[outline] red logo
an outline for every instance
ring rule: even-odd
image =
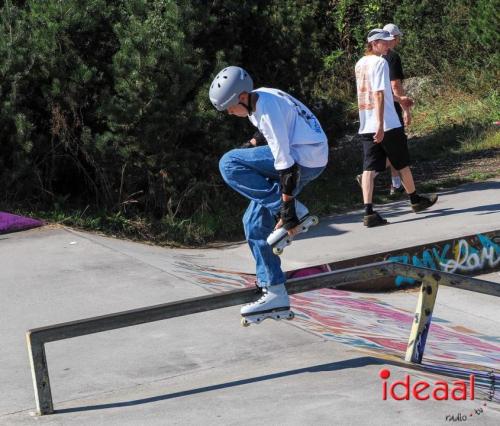
[[[382,380],[382,399],[386,401],[389,397],[395,400],[410,400],[411,397],[418,400],[427,400],[431,398],[438,401],[451,399],[456,400],[474,400],[474,394],[475,378],[472,373],[469,377],[469,381],[459,380],[454,380],[450,386],[446,381],[438,380],[432,384],[424,380],[420,380],[414,383],[411,382],[410,375],[406,374],[404,380],[399,380],[389,384],[388,380],[391,374],[388,369],[381,369],[379,375]]]

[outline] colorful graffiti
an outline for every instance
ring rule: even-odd
[[[471,248],[466,240],[460,240],[456,256],[456,260],[452,259],[440,264],[444,271],[453,273],[457,272],[470,272],[478,270],[482,270],[486,267],[493,268],[500,264],[500,246],[494,243],[490,240],[482,235],[478,235],[478,237],[482,243],[484,245],[479,253],[475,248]]]
[[[421,249],[419,252],[412,255],[408,254],[389,255],[385,258],[388,260],[454,273],[467,273],[495,268],[500,265],[500,244],[497,244],[497,236],[490,238],[482,234],[478,234],[473,237],[461,239],[433,247]],[[395,283],[398,287],[404,284],[415,284],[415,279],[399,276],[395,278]]]
[[[392,306],[378,298],[342,290],[323,289],[316,291],[298,294],[291,297],[291,302],[296,315],[295,320],[287,323],[318,335],[324,338],[382,354],[403,357],[407,347],[408,338],[414,315],[414,312]],[[499,338],[480,334],[460,326],[454,325],[445,320],[434,317],[430,329],[426,345],[425,362],[444,362],[448,365],[465,366],[479,370],[497,369],[500,364],[500,351]],[[178,271],[213,293],[254,286],[256,278],[252,275],[241,274],[208,267],[195,265],[189,261],[177,262]],[[295,273],[292,277],[304,276],[326,271],[323,266],[301,270]],[[414,296],[416,303],[417,294],[408,296]]]
[[[255,286],[256,279],[254,275],[235,272],[224,271],[216,268],[199,265],[192,262],[193,259],[180,259],[176,261],[176,271],[181,276],[190,278],[195,283],[205,288],[209,291],[216,293],[226,291]]]
[[[329,339],[378,352],[401,355],[405,353],[409,334],[413,319],[413,312],[401,310],[372,297],[362,297],[358,294],[344,291],[323,289],[319,291],[292,296],[292,304],[299,320],[293,324]],[[438,318],[434,318],[427,341],[425,357],[438,361],[452,361],[489,368],[497,368],[500,363],[500,347],[485,336],[480,336],[470,330],[467,334],[463,331],[458,331],[448,322]]]

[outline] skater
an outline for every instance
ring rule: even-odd
[[[392,92],[399,97],[405,97],[405,92],[402,83],[404,76],[400,55],[394,50],[399,44],[403,34],[395,24],[390,23],[384,26],[383,30],[388,32],[395,38],[390,42],[388,53],[382,57],[389,63],[389,73],[391,84]],[[394,102],[395,109],[404,131],[406,126],[411,125],[411,107],[414,103],[412,99],[408,98],[411,101],[401,104],[398,102]],[[399,172],[390,164],[391,176],[391,183],[389,193],[392,196],[399,195],[405,192],[402,185]]]
[[[257,286],[262,289],[262,295],[258,301],[241,307],[242,325],[257,323],[268,317],[276,319],[293,317],[285,284],[285,275],[281,268],[280,258],[274,254],[270,244],[284,237],[291,237],[306,230],[311,216],[306,206],[295,199],[303,187],[321,174],[328,162],[328,149],[327,138],[314,114],[302,103],[290,95],[280,90],[269,88],[254,89],[252,78],[243,68],[231,66],[220,71],[211,84],[209,92],[210,100],[216,109],[240,117],[247,117],[265,137],[267,144],[250,149],[232,149],[221,158],[219,166],[222,177],[229,186],[251,201],[243,217],[245,236],[256,262]]]
[[[388,62],[381,57],[389,50],[389,42],[395,38],[382,29],[374,29],[368,33],[365,56],[358,61],[355,67],[360,124],[359,135],[363,144],[364,160],[362,179],[362,188],[365,213],[363,220],[363,224],[368,227],[383,225],[387,223],[373,208],[372,202],[375,173],[385,170],[388,159],[400,174],[404,188],[409,196],[413,212],[420,212],[432,206],[437,200],[437,196],[433,194],[429,197],[417,194],[409,165],[410,161],[405,134],[394,107],[394,100],[402,104],[408,103],[408,98],[392,93],[389,75]]]

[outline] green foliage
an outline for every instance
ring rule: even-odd
[[[367,31],[393,21],[405,31],[401,50],[407,75],[445,75],[447,80],[454,77],[470,90],[488,92],[498,73],[498,0],[400,0],[318,0],[304,1],[280,0],[191,2],[187,0],[71,0],[19,1],[5,0],[0,8],[0,157],[1,199],[24,202],[60,212],[89,206],[102,216],[101,223],[120,230],[144,221],[175,240],[198,242],[234,233],[240,226],[238,217],[246,201],[226,188],[218,174],[218,160],[223,152],[244,142],[253,130],[247,121],[217,113],[209,103],[207,92],[212,78],[224,66],[236,63],[248,69],[258,86],[279,87],[299,97],[317,113],[333,145],[340,134],[356,127],[356,113],[353,68],[363,51]],[[357,164],[349,154],[334,159],[336,170],[350,171]]]
[[[401,6],[397,8],[394,19],[405,31],[401,51],[405,60],[405,65],[409,73],[416,75],[425,75],[435,73],[442,73],[448,79],[457,67],[475,70],[496,66],[496,70],[491,71],[498,73],[499,19],[499,1],[494,0],[424,0],[417,2],[410,0],[403,0]]]

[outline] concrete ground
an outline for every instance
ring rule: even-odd
[[[466,416],[468,424],[500,425],[500,403],[488,400],[488,389],[477,389],[475,401],[406,401],[382,400],[382,381],[378,373],[383,367],[391,371],[391,380],[402,380],[407,373],[412,381],[430,379],[430,375],[395,362],[407,337],[417,295],[412,291],[368,295],[327,290],[318,299],[307,299],[307,303],[325,302],[325,307],[289,322],[270,322],[243,329],[239,324],[239,306],[220,310],[50,343],[45,345],[56,414],[40,417],[32,416],[35,406],[24,333],[27,329],[208,294],[217,278],[236,289],[238,282],[227,281],[228,274],[214,272],[214,268],[252,271],[248,250],[244,245],[215,250],[173,250],[113,239],[62,228],[44,228],[0,236],[1,277],[0,282],[1,344],[0,425],[83,425],[248,424],[383,425],[393,422],[409,425],[441,425]],[[500,229],[500,181],[462,186],[443,194],[435,209],[426,214],[413,215],[403,201],[382,209],[393,213],[390,226],[368,230],[359,225],[360,213],[327,218],[317,229],[285,251],[284,265],[287,269],[354,257],[458,236]],[[461,364],[500,373],[500,312],[496,297],[442,287],[439,292],[424,362],[450,360],[450,365]],[[379,345],[374,351],[366,350],[365,325]],[[481,278],[500,283],[500,276],[495,271]],[[351,334],[339,332],[341,325],[352,324]],[[329,305],[331,301],[336,312],[320,315]],[[198,278],[205,275],[204,265],[211,271],[206,281]],[[386,346],[393,357],[383,357]],[[442,376],[432,376],[431,384]]]
[[[355,211],[347,214],[322,217],[319,225],[310,229],[307,233],[299,235],[294,242],[292,251],[286,248],[282,266],[287,270],[297,269],[307,265],[315,265],[350,259],[385,252],[393,251],[424,244],[500,229],[500,180],[463,185],[440,193],[440,197],[436,205],[431,209],[418,214],[414,214],[406,197],[397,202],[375,208],[389,221],[391,225],[375,228],[367,228],[360,226],[363,216],[363,211]],[[214,264],[223,269],[254,273],[255,269],[246,244],[238,244],[227,247],[224,251],[215,249],[197,250],[189,250],[190,254],[198,257],[197,261],[210,265]]]

